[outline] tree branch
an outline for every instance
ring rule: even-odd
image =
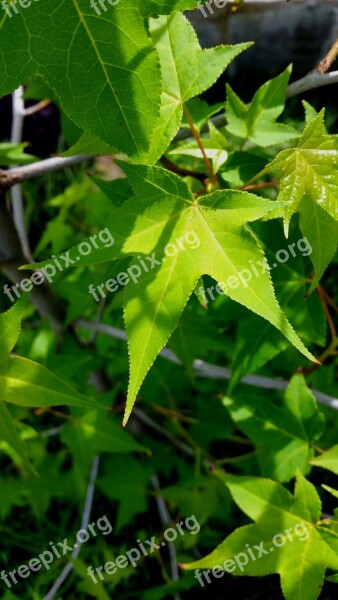
[[[11,193],[11,198],[13,213],[13,219],[20,241],[23,252],[27,262],[32,262],[32,258],[30,248],[28,235],[26,230],[24,212],[22,190],[20,184],[12,186]],[[25,108],[23,96],[24,92],[24,87],[19,87],[12,95],[13,116],[12,121],[11,142],[14,144],[19,144],[22,142],[24,122],[25,112]]]
[[[155,497],[158,508],[161,521],[163,527],[168,527],[172,523],[164,498],[160,494],[160,488],[159,479],[156,473],[151,478],[152,484],[157,493],[156,497]],[[175,545],[171,542],[167,542],[170,559],[172,579],[174,581],[179,581],[179,574],[177,557]],[[180,600],[180,596],[176,594],[174,600]]]
[[[338,82],[338,71],[334,71],[329,73],[323,73],[319,72],[315,69],[301,79],[289,85],[287,91],[287,99],[298,95],[310,90],[333,84]]]
[[[215,365],[196,359],[193,364],[196,377],[215,379],[226,380],[230,380],[233,372],[229,369]],[[253,375],[249,375],[242,378],[241,382],[249,385],[266,389],[271,389],[285,391],[289,384],[289,381],[280,379],[274,379],[266,377]],[[76,327],[98,332],[124,341],[126,340],[126,331],[100,323],[95,323],[80,319],[74,322]],[[318,402],[338,411],[338,399],[316,390],[310,390]],[[172,350],[165,348],[160,352],[160,356],[177,365],[182,366],[181,362],[177,356]],[[133,411],[140,410],[134,407]]]
[[[31,179],[53,171],[61,170],[67,167],[76,165],[84,161],[93,159],[95,155],[79,155],[65,158],[59,157],[55,157],[41,161],[25,166],[17,167],[7,170],[0,169],[0,188],[4,189],[8,189],[14,185],[28,179]]]
[[[31,271],[18,271],[19,267],[26,263],[21,246],[19,238],[10,213],[6,204],[5,194],[0,193],[0,238],[1,242],[0,249],[0,268],[5,275],[14,283],[18,283],[25,278],[31,277]],[[64,315],[60,305],[60,301],[55,295],[48,283],[45,281],[40,285],[34,287],[31,293],[32,302],[41,314],[48,316],[52,326],[56,333],[60,333],[64,325]]]
[[[94,494],[100,459],[99,456],[95,456],[92,462],[91,471],[87,491],[80,529],[87,529],[89,523],[93,502]],[[62,571],[50,590],[42,600],[52,600],[59,589],[73,568],[73,562],[69,562]],[[78,556],[81,549],[81,544],[80,544],[72,551],[71,560],[74,561]]]

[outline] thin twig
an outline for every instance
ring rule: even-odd
[[[99,456],[94,456],[92,463],[91,471],[89,480],[84,508],[82,517],[81,528],[79,529],[87,529],[89,523],[93,502],[95,488],[99,465]],[[53,600],[54,596],[64,582],[68,575],[73,570],[73,562],[69,562],[65,567],[43,600]],[[72,551],[71,560],[74,561],[78,556],[82,546],[80,544]]]
[[[274,180],[258,184],[246,185],[240,188],[241,190],[245,191],[249,191],[266,188],[271,187],[275,187],[279,185],[279,180],[276,179]]]
[[[158,493],[155,497],[162,525],[164,528],[169,526],[172,522],[164,498],[160,494],[160,487],[159,480],[158,476],[155,474],[151,476],[151,481],[154,488]],[[174,581],[179,581],[179,573],[176,550],[175,546],[172,542],[168,542],[168,548],[170,559],[172,579]],[[175,595],[175,600],[180,600],[179,595]]]
[[[7,189],[18,183],[20,183],[25,180],[34,178],[53,171],[61,170],[70,166],[73,166],[82,162],[93,159],[95,155],[80,155],[65,158],[59,157],[55,157],[41,161],[25,166],[18,167],[7,170],[0,169],[0,188]]]
[[[193,365],[196,377],[215,379],[228,380],[232,378],[232,370],[205,362],[199,359],[195,359]],[[266,377],[253,375],[247,375],[240,382],[253,386],[265,389],[271,389],[285,391],[288,386],[290,381],[279,379],[274,379]],[[90,330],[95,330],[106,335],[125,341],[126,341],[126,335],[125,331],[108,325],[95,323],[82,319],[75,321],[75,326]],[[338,411],[338,398],[333,397],[317,390],[310,390],[318,402]],[[160,356],[181,367],[182,363],[172,350],[165,348],[160,352]],[[133,411],[138,410],[134,406]]]
[[[160,160],[160,161],[166,169],[183,177],[190,176],[200,181],[204,184],[206,177],[204,173],[198,173],[198,172],[187,169],[182,168],[177,165],[165,157],[163,156]]]
[[[31,116],[42,110],[51,104],[51,100],[49,99],[45,99],[31,106],[24,109],[24,117]]]
[[[335,326],[329,310],[327,304],[326,297],[323,292],[323,288],[320,286],[317,287],[317,292],[320,300],[323,307],[324,311],[328,324],[332,338],[336,338],[337,334]]]
[[[318,287],[320,287],[322,292],[330,306],[334,309],[337,314],[338,312],[338,307],[334,300],[323,287],[320,283]]]
[[[12,186],[11,193],[11,199],[13,214],[13,221],[18,234],[23,252],[27,262],[31,262],[32,259],[28,235],[26,230],[22,191],[20,184]],[[23,100],[24,88],[20,87],[12,94],[12,105],[13,109],[11,137],[11,142],[14,144],[18,144],[22,143],[23,132],[25,112],[24,99]]]
[[[319,73],[327,73],[337,58],[338,54],[338,38],[334,43],[333,45],[326,56],[319,64],[316,69]]]

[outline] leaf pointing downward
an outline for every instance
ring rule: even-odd
[[[226,282],[232,276],[231,284],[226,289],[227,295],[270,322],[301,352],[311,360],[316,360],[305,347],[291,326],[277,302],[263,251],[252,233],[244,225],[261,218],[282,205],[245,192],[230,190],[218,191],[202,198],[198,204],[184,181],[179,177],[161,168],[127,164],[119,162],[126,174],[135,194],[115,211],[108,227],[115,240],[113,247],[95,249],[86,257],[78,257],[78,248],[73,249],[69,254],[78,266],[87,265],[128,256],[134,256],[130,266],[138,274],[135,283],[130,276],[125,283],[124,314],[128,338],[130,362],[130,380],[124,425],[128,419],[143,380],[161,350],[165,346],[178,323],[181,314],[200,277],[208,273],[216,282]],[[253,271],[249,272],[251,265],[263,265],[262,273],[255,276]],[[242,271],[250,274],[251,280],[247,282],[237,277]]]
[[[150,367],[176,327],[180,316],[200,276],[208,273],[216,282],[226,282],[230,276],[237,277],[239,272],[263,260],[264,255],[255,238],[243,225],[247,222],[257,220],[275,208],[276,204],[247,193],[230,190],[216,192],[203,198],[198,205],[185,183],[178,177],[161,169],[125,164],[123,168],[127,175],[136,195],[134,202],[136,206],[146,197],[147,209],[137,218],[134,230],[140,231],[138,236],[131,236],[126,243],[129,252],[149,254],[156,249],[156,254],[162,262],[157,270],[143,274],[137,285],[127,285],[125,299],[125,316],[130,358],[130,381],[125,419],[126,424],[140,387]],[[308,358],[314,359],[297,336],[280,308],[275,296],[269,273],[265,272],[258,277],[252,277],[251,281],[226,290],[227,295],[272,323]],[[116,224],[118,214],[130,219],[130,207],[123,206],[113,217]],[[171,258],[165,248],[173,248],[167,244],[173,244],[177,251]],[[142,235],[142,226],[147,227]],[[189,239],[194,240],[193,244],[188,243]],[[184,240],[181,247],[178,240]]]

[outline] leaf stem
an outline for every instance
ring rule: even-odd
[[[338,39],[336,39],[336,40],[326,56],[323,60],[321,60],[316,69],[318,72],[323,74],[328,72],[332,65],[335,61],[338,55]]]
[[[212,164],[207,156],[199,134],[195,127],[189,111],[186,105],[187,104],[183,104],[184,113],[187,121],[189,125],[191,131],[199,147],[203,157],[204,161],[213,183],[219,187],[219,182],[213,170]]]
[[[279,179],[275,179],[268,182],[260,183],[261,184],[244,185],[246,186],[240,188],[241,190],[246,191],[261,189],[271,187],[275,187],[279,185]]]

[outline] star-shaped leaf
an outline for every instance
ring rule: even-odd
[[[277,207],[276,203],[245,192],[230,190],[218,191],[205,197],[198,203],[185,183],[180,177],[161,168],[119,163],[127,175],[135,195],[115,211],[108,227],[115,240],[114,246],[97,248],[87,256],[80,256],[77,247],[71,251],[70,257],[78,266],[92,264],[131,255],[133,259],[126,273],[120,279],[125,290],[124,313],[127,331],[130,360],[130,379],[125,422],[128,418],[143,380],[161,350],[165,346],[178,323],[181,314],[200,277],[207,274],[222,285],[222,289],[228,296],[267,320],[280,330],[289,341],[311,360],[315,360],[302,343],[288,321],[277,302],[264,254],[255,237],[244,225],[249,222],[259,219]],[[248,275],[248,270],[253,263],[262,266],[258,276]]]
[[[97,2],[92,8],[88,0],[43,0],[23,9],[9,6],[10,16],[3,10],[0,22],[1,41],[0,48],[1,95],[11,92],[20,84],[25,83],[37,73],[41,75],[59,98],[62,108],[79,127],[94,134],[110,145],[117,145],[119,149],[129,154],[139,156],[148,150],[149,137],[158,117],[161,91],[161,77],[157,54],[150,39],[144,17],[152,13],[190,8],[197,4],[192,0],[168,0],[160,2],[137,0],[121,0],[103,10]]]
[[[287,234],[292,216],[298,211],[300,212],[300,224],[303,234],[308,237],[313,249],[311,257],[316,273],[310,292],[314,289],[335,253],[338,239],[338,135],[328,135],[324,122],[325,111],[323,109],[306,127],[297,147],[282,151],[269,166],[281,173],[281,180],[280,193],[278,199],[287,202],[284,209],[284,226]]]
[[[338,543],[338,534],[326,524],[320,523],[321,503],[314,486],[299,473],[293,495],[277,482],[253,477],[237,477],[218,471],[216,473],[228,488],[235,502],[255,523],[239,528],[230,535],[208,556],[196,562],[184,566],[185,569],[204,569],[216,567],[220,571],[224,570],[236,575],[261,576],[276,573],[280,574],[282,591],[286,600],[314,600],[318,598],[327,568],[338,569],[337,547]],[[199,575],[203,577],[203,570]]]
[[[307,125],[297,147],[284,150],[270,163],[270,168],[275,168],[282,174],[279,200],[289,201],[284,210],[285,227],[287,231],[291,218],[296,213],[303,198],[310,197],[319,207],[323,209],[335,219],[338,220],[338,170],[337,166],[338,148],[338,135],[328,135],[324,122],[324,110]]]
[[[223,401],[236,425],[253,441],[257,449],[258,457],[262,470],[262,475],[274,478],[281,482],[290,480],[299,468],[304,475],[308,473],[310,469],[308,462],[315,454],[310,444],[321,436],[324,424],[324,416],[319,412],[316,401],[308,388],[302,375],[298,374],[293,377],[286,392],[283,408],[278,408],[270,401],[262,397],[246,394],[237,395],[233,398],[225,397]]]
[[[286,91],[291,72],[291,67],[288,67],[282,74],[264,84],[256,93],[251,103],[247,105],[238,97],[229,85],[227,85],[226,117],[227,119],[227,130],[234,135],[244,139],[249,140],[258,145],[264,147],[285,142],[291,139],[298,137],[298,132],[284,124],[276,123],[276,119],[281,115],[284,109],[286,98]]]
[[[231,61],[252,44],[248,43],[231,46],[219,46],[214,48],[202,50],[198,41],[197,35],[187,19],[181,14],[175,14],[168,17],[162,17],[150,21],[150,29],[152,38],[160,57],[163,84],[160,115],[152,136],[148,159],[149,164],[153,164],[160,158],[179,129],[182,121],[183,111],[183,104],[206,90],[213,85]]]

